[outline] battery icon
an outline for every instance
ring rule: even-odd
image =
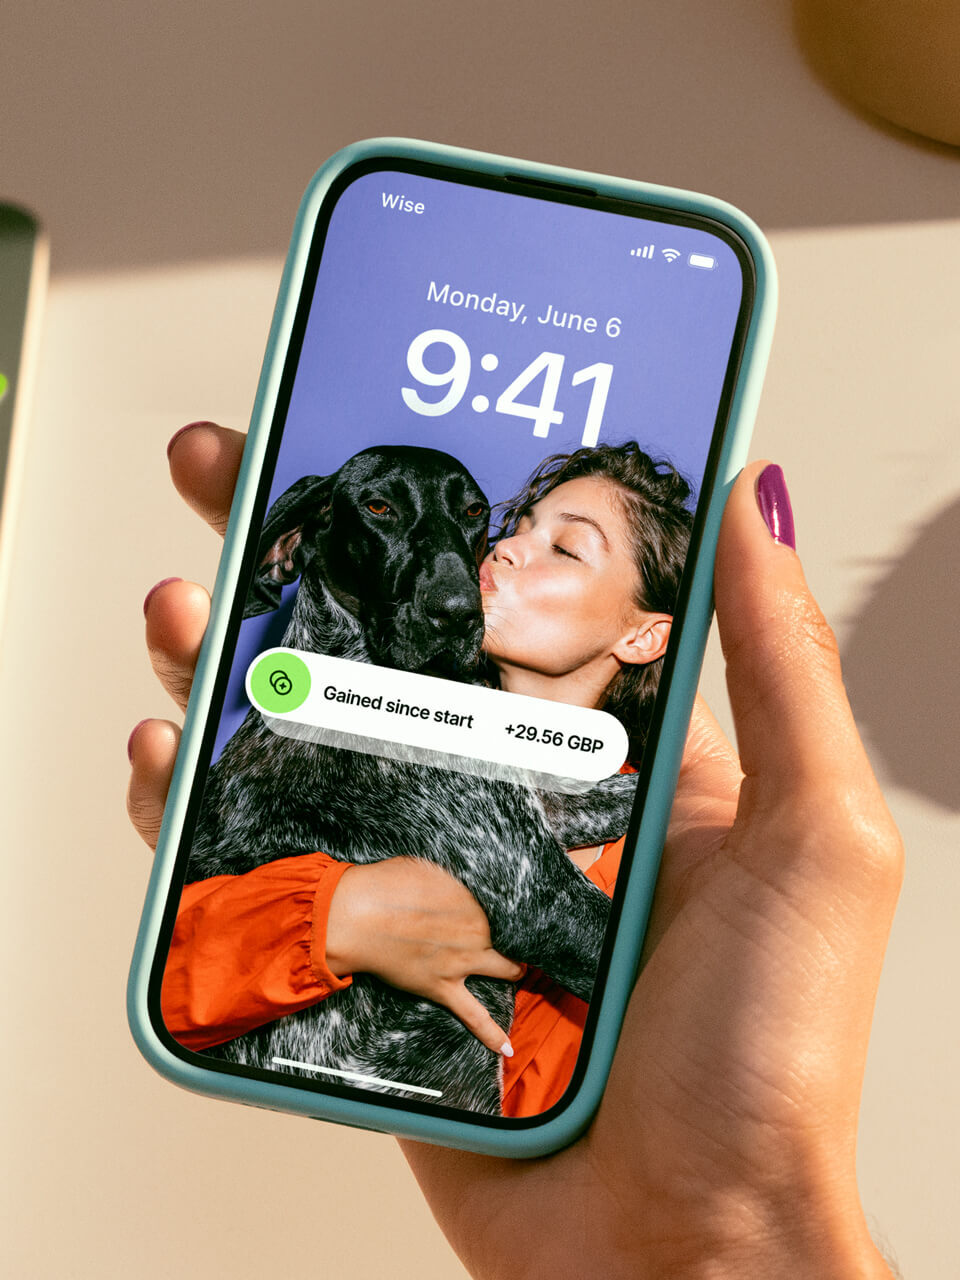
[[[710,270],[716,268],[716,261],[714,257],[697,253],[691,253],[688,257],[688,265],[698,268]]]

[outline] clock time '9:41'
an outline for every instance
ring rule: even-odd
[[[432,417],[447,414],[457,407],[465,394],[471,376],[472,360],[466,341],[452,330],[431,329],[422,332],[413,339],[407,351],[407,367],[413,378],[424,387],[448,387],[446,393],[437,401],[423,399],[417,388],[401,387],[404,403],[416,413]],[[556,408],[562,380],[565,356],[555,352],[542,352],[516,375],[496,399],[495,411],[500,414],[530,419],[535,437],[547,437],[551,426],[563,423],[564,413]],[[580,443],[590,447],[597,444],[613,372],[613,364],[599,362],[574,372],[570,380],[572,386],[593,383]],[[426,351],[434,345],[445,345],[451,353],[450,367],[438,372],[428,369],[423,361]],[[520,400],[520,395],[542,375],[543,379],[539,398],[536,402]],[[471,404],[478,413],[490,404],[485,396],[476,396]],[[483,368],[494,370],[499,362],[494,355],[483,357]]]

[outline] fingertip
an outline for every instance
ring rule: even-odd
[[[128,738],[127,749],[128,760],[132,765],[133,761],[133,749],[135,739],[139,731],[148,721],[145,719],[138,722],[132,730]]]
[[[128,752],[131,763],[131,773],[127,793],[127,810],[133,824],[138,833],[151,848],[155,847],[175,761],[180,732],[176,725],[164,720],[149,719],[138,722],[131,734],[128,743]]]
[[[778,478],[783,469],[767,460],[758,460],[743,469],[730,491],[724,511],[717,548],[715,575],[715,596],[722,643],[725,652],[774,616],[782,604],[784,591],[791,595],[809,594],[801,563],[786,535],[793,536],[793,516],[785,486]]]
[[[172,438],[169,452],[171,477],[177,490],[189,505],[221,534],[225,529],[243,452],[245,437],[242,433],[207,422],[191,424]]]
[[[487,1047],[499,1056],[508,1059],[514,1057],[514,1049],[508,1035],[497,1024],[490,1020],[488,1028],[470,1028]]]
[[[174,575],[163,579],[156,583],[147,593],[143,602],[143,609],[144,617],[148,618],[151,602],[156,594],[169,585],[182,580]]]
[[[741,761],[747,775],[762,775],[792,788],[831,772],[836,778],[847,775],[842,762],[859,761],[858,741],[842,682],[836,638],[807,583],[802,563],[789,542],[792,511],[776,465],[762,459],[745,467],[732,488],[725,509],[717,548],[715,586],[717,619]]]
[[[129,737],[127,747],[128,757],[136,772],[155,773],[171,767],[179,743],[180,731],[174,723],[162,719],[148,718],[137,722]]]
[[[776,534],[765,516],[765,505],[790,505],[791,520],[793,515],[783,469],[779,464],[767,459],[758,459],[745,465],[735,480],[731,489],[724,515],[725,519],[751,503],[757,515],[765,526],[768,536],[776,540]]]
[[[484,1005],[469,991],[464,982],[458,982],[449,989],[449,998],[442,1001],[447,1007],[466,1027],[475,1037],[491,1051],[505,1057],[513,1057],[513,1048],[507,1033],[497,1025]]]
[[[771,463],[764,466],[756,478],[755,495],[758,507],[771,536],[777,543],[788,546],[792,550],[796,550],[795,524],[792,507],[783,471],[778,464]]]
[[[172,458],[174,450],[178,443],[186,434],[199,428],[208,427],[216,428],[217,425],[207,420],[197,420],[179,428],[169,440],[166,449],[168,460]]]
[[[180,429],[170,440],[167,451],[171,475],[178,491],[189,500],[195,491],[198,467],[202,472],[209,467],[211,458],[219,451],[219,439],[224,429],[211,422],[197,422]]]
[[[144,602],[148,648],[163,650],[180,660],[184,649],[193,652],[201,641],[209,618],[210,600],[208,592],[199,584],[174,577],[163,580],[150,590]]]

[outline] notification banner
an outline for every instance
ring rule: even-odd
[[[410,759],[427,752],[426,762],[443,766],[436,756],[447,756],[593,784],[618,772],[628,753],[628,737],[621,723],[607,712],[288,648],[275,648],[257,656],[245,675],[247,696],[271,729],[286,736],[332,744],[330,733],[368,742],[371,753],[384,754],[382,744],[391,743],[414,749]]]

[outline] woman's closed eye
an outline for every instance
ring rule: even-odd
[[[575,560],[579,560],[581,558],[571,550],[559,544],[554,543],[552,546],[552,550],[557,553]]]

